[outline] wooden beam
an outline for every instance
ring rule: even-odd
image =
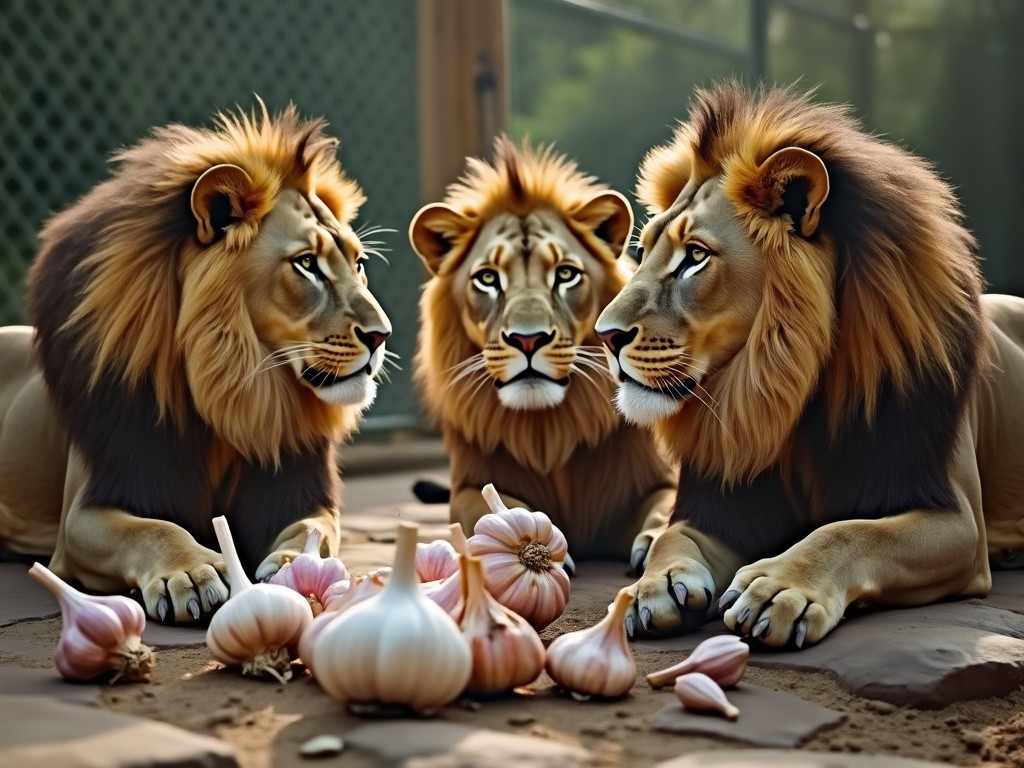
[[[440,200],[448,184],[456,180],[464,168],[466,155],[489,157],[494,136],[506,130],[508,115],[507,14],[505,0],[418,0],[419,13],[420,193],[422,202]]]

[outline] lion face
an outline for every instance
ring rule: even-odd
[[[604,292],[606,271],[553,211],[540,209],[523,216],[507,213],[498,215],[486,223],[451,280],[452,298],[459,310],[465,332],[479,352],[466,367],[486,377],[496,389],[500,403],[509,409],[528,410],[551,408],[561,403],[583,356],[589,353],[580,349],[591,330],[599,308],[599,296]]]
[[[320,399],[335,405],[367,406],[373,401],[377,386],[374,379],[381,370],[386,352],[385,343],[392,330],[387,317],[368,289],[364,266],[367,256],[360,241],[348,224],[342,224],[315,194],[288,189],[281,192],[276,207],[267,215],[246,259],[251,290],[245,295],[253,326],[260,343],[268,352],[252,375],[274,367],[293,376],[297,385],[309,389]]]
[[[701,383],[728,364],[747,339],[761,306],[764,278],[764,264],[757,247],[724,189],[719,175],[702,182],[688,184],[671,207],[650,219],[641,235],[641,264],[627,285],[605,309],[597,322],[597,331],[605,344],[609,365],[619,384],[616,405],[626,418],[638,424],[653,424],[683,409],[689,402],[715,410],[712,396]]]

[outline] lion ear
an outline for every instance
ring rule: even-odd
[[[251,177],[240,167],[232,164],[222,164],[211,167],[200,176],[193,186],[190,199],[191,209],[197,223],[197,237],[202,245],[209,245],[219,239],[225,229],[233,220],[242,218],[245,212],[244,203],[253,186]]]
[[[445,258],[455,245],[457,239],[471,227],[471,220],[451,207],[442,203],[435,203],[423,207],[414,217],[409,228],[409,238],[413,247],[432,275],[437,275]]]
[[[631,208],[624,196],[614,191],[608,191],[597,195],[571,214],[573,219],[609,245],[616,259],[623,252],[633,227],[633,216]]]
[[[777,151],[764,161],[758,169],[758,187],[766,197],[761,203],[772,214],[788,213],[802,237],[811,237],[819,225],[821,207],[828,197],[830,185],[828,172],[821,158],[812,152],[798,147],[788,147]]]

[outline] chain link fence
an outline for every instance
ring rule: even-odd
[[[305,116],[325,115],[341,142],[339,153],[344,168],[361,183],[368,197],[359,220],[394,228],[398,232],[389,236],[391,267],[376,262],[369,266],[371,284],[397,329],[391,346],[402,356],[404,371],[383,385],[368,427],[415,422],[418,410],[408,374],[417,321],[415,298],[423,275],[406,244],[405,229],[418,204],[418,147],[416,79],[417,34],[416,0],[305,0],[301,4],[269,0],[0,0],[0,324],[23,322],[24,274],[37,248],[36,233],[49,214],[67,206],[108,174],[106,160],[113,151],[146,135],[153,126],[174,122],[208,126],[215,110],[253,107],[258,93],[273,111],[293,101]]]

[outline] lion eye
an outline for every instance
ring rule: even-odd
[[[290,260],[293,267],[299,274],[316,283],[323,277],[316,256],[310,253],[306,253],[295,257]]]
[[[685,279],[695,274],[705,267],[710,261],[710,252],[703,246],[692,241],[685,246],[684,256],[673,274],[673,277]]]
[[[485,291],[495,288],[499,285],[499,277],[497,272],[492,269],[482,269],[475,273],[472,278],[475,285]]]
[[[581,271],[575,267],[571,266],[563,265],[556,270],[556,282],[563,284],[572,282],[576,278],[581,275]]]

